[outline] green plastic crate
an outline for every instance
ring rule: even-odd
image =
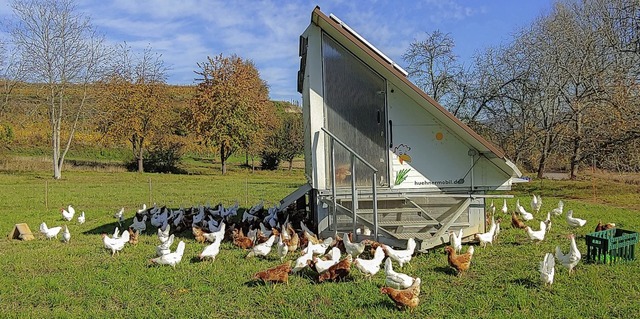
[[[615,228],[611,229],[592,233],[586,235],[587,255],[587,261],[592,262],[613,263],[621,259],[626,260],[635,260],[635,244],[638,243],[638,233],[631,231]]]

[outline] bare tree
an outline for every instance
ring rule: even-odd
[[[417,84],[429,95],[437,101],[450,109],[459,110],[459,105],[465,102],[458,99],[464,95],[465,86],[459,82],[462,76],[462,68],[457,62],[457,57],[453,52],[454,42],[450,35],[437,30],[431,33],[426,35],[426,39],[421,41],[415,40],[410,45],[407,51],[403,54],[403,58],[408,64],[407,69],[410,77],[414,78]],[[456,90],[459,94],[455,94]]]
[[[89,84],[97,78],[108,53],[103,45],[103,38],[96,33],[88,17],[78,12],[73,0],[17,0],[10,3],[16,20],[11,32],[13,43],[17,49],[28,73],[30,81],[41,83],[46,87],[47,93],[46,102],[51,132],[53,168],[53,179],[60,179],[65,157],[71,145],[81,113],[86,105],[89,92]],[[70,99],[68,94],[72,91],[79,91],[80,100]],[[64,135],[65,141],[61,140]]]
[[[24,81],[26,74],[23,60],[20,60],[15,49],[10,49],[5,41],[0,41],[0,85],[1,83],[0,92],[2,101],[0,104],[0,117],[2,117],[3,113],[7,110],[12,92],[21,81]]]

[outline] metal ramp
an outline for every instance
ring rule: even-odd
[[[417,250],[424,251],[445,244],[449,243],[449,232],[462,230],[465,237],[484,231],[484,222],[478,224],[478,220],[484,220],[484,198],[475,198],[467,194],[420,194],[416,193],[409,195],[390,192],[379,194],[377,201],[377,219],[378,241],[398,247],[405,247],[408,239],[413,238],[417,241]],[[328,218],[333,221],[328,228],[321,232],[321,236],[330,236],[336,233],[353,232],[355,228],[366,226],[372,230],[376,228],[372,199],[370,195],[362,194],[358,195],[358,202],[355,217],[352,210],[352,199],[348,196],[337,195],[335,210],[331,209],[334,201],[331,194],[319,194],[319,200],[328,206],[330,211],[335,211],[335,215]],[[471,213],[472,205],[476,207],[475,212]],[[358,240],[369,237],[359,235]]]

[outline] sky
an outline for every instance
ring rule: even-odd
[[[317,4],[325,15],[334,14],[400,66],[407,68],[401,56],[413,41],[426,39],[426,34],[436,30],[450,34],[455,43],[454,52],[462,63],[470,66],[474,53],[509,41],[514,34],[551,9],[553,0],[374,0],[370,1],[334,0],[263,0],[259,1],[177,0],[77,0],[78,10],[90,17],[93,25],[113,45],[125,42],[139,53],[147,47],[160,54],[169,68],[167,81],[171,84],[195,85],[197,63],[206,61],[208,56],[224,55],[229,56],[233,54],[253,62],[260,73],[261,78],[268,83],[271,100],[300,101],[302,96],[296,91],[296,78],[299,65],[298,48],[299,35],[309,26],[312,11]],[[10,14],[9,0],[0,0],[0,18],[6,19]]]

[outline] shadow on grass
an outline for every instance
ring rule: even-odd
[[[275,289],[275,287],[279,285],[283,285],[287,286],[288,284],[287,283],[277,282],[266,282],[262,280],[258,279],[251,279],[253,280],[246,281],[243,286],[249,287],[268,286],[271,288]]]
[[[434,271],[449,275],[456,276],[457,276],[457,271],[450,267],[442,267],[438,266],[440,267],[434,267],[433,269]]]
[[[368,308],[371,307],[386,309],[391,311],[394,310],[398,310],[398,309],[395,304],[391,299],[387,297],[386,300],[380,300],[373,302],[372,302],[362,305]]]
[[[532,280],[528,278],[519,278],[517,279],[511,280],[512,283],[518,285],[523,286],[530,289],[534,288],[538,288],[538,282]]]

